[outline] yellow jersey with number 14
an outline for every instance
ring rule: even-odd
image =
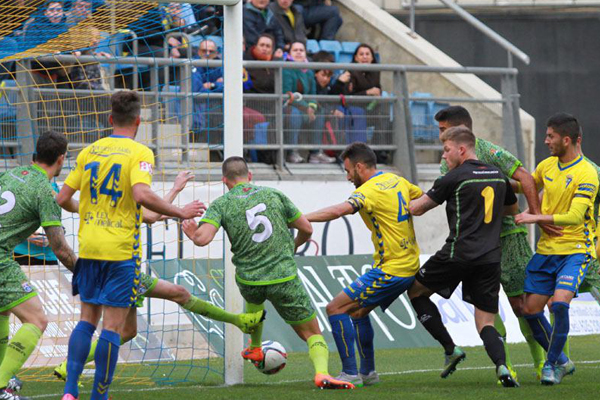
[[[379,172],[355,190],[348,201],[359,214],[371,232],[372,241],[375,247],[374,258],[374,268],[381,269],[384,273],[399,277],[409,277],[415,275],[420,266],[419,257],[420,253],[416,239],[412,218],[408,211],[408,206],[411,200],[422,196],[422,190],[405,179],[394,174]]]
[[[533,174],[537,187],[545,189],[541,209],[542,214],[548,215],[559,214],[566,214],[569,210],[572,203],[584,203],[588,206],[583,223],[579,225],[563,226],[563,235],[559,237],[548,236],[543,230],[537,245],[537,253],[545,255],[565,255],[583,253],[596,257],[594,238],[595,233],[593,221],[594,211],[594,200],[597,194],[599,181],[597,171],[581,156],[571,163],[564,165],[560,163],[557,157],[550,157],[539,163]]]
[[[80,220],[78,237],[79,241],[79,256],[86,259],[110,261],[125,261],[140,256],[140,228],[142,221],[142,207],[134,201],[132,187],[137,183],[151,184],[154,161],[154,155],[148,147],[127,137],[113,135],[99,140],[82,150],[78,156],[75,166],[64,183],[75,190],[80,190],[79,210]]]

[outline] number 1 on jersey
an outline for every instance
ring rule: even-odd
[[[112,207],[116,207],[118,201],[124,192],[118,190],[121,170],[121,164],[114,163],[111,167],[99,190],[100,194],[110,196],[111,198],[110,204]],[[97,204],[98,200],[98,174],[100,166],[100,162],[91,162],[85,165],[84,170],[90,170],[90,196],[92,204]]]
[[[485,212],[484,217],[484,224],[488,224],[492,221],[493,211],[493,207],[494,199],[495,195],[494,190],[491,186],[487,186],[482,190],[481,195],[484,199],[484,208]]]

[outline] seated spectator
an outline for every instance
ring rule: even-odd
[[[249,80],[253,83],[244,91],[251,93],[275,93],[274,82],[274,70],[269,68],[249,68],[248,70]],[[274,48],[275,40],[273,36],[267,33],[259,35],[256,45],[250,47],[250,48],[246,55],[246,59],[260,61],[270,61],[274,60]]]
[[[195,67],[192,73],[192,92],[205,92],[222,93],[224,88],[223,71],[223,67]],[[205,100],[198,99],[194,101],[193,131],[202,131],[208,129],[210,125],[208,121],[210,107]],[[266,121],[264,115],[257,111],[247,107],[243,107],[243,117],[245,141],[253,140],[253,130],[255,125]],[[205,60],[216,60],[220,59],[218,48],[214,41],[208,39],[200,42],[198,53],[199,58]],[[246,75],[246,70],[243,74]]]
[[[349,93],[347,94],[357,95],[380,96],[382,93],[380,81],[380,71],[352,71],[350,74]],[[378,62],[375,57],[375,53],[371,46],[363,43],[358,46],[353,55],[352,63],[374,64]]]
[[[317,103],[313,100],[299,100],[292,97],[291,95],[296,92],[305,95],[316,94],[316,86],[314,74],[311,70],[297,69],[284,69],[282,78],[283,92],[290,94],[290,99],[286,104],[284,111],[287,128],[290,132],[289,139],[285,141],[288,144],[298,144],[300,131],[304,125],[313,124],[316,118]],[[290,48],[290,55],[293,62],[303,63],[307,62],[305,45],[301,42],[294,42]],[[305,161],[296,150],[292,150],[287,157],[287,161],[291,163],[300,163]]]
[[[75,89],[100,90],[109,90],[104,84],[102,73],[102,68],[99,62],[88,62],[82,63],[78,61],[70,68],[69,75],[69,87]],[[69,31],[78,36],[77,43],[84,37],[90,40],[86,45],[75,45],[74,48],[82,48],[82,50],[78,50],[73,53],[77,56],[82,55],[95,55],[98,57],[109,57],[112,55],[101,52],[97,52],[97,47],[101,38],[100,31],[94,27],[85,27],[85,37],[81,29],[73,28]]]
[[[86,19],[91,17],[93,12],[93,7],[92,0],[76,0],[71,6],[70,10],[66,14],[66,23],[69,28],[76,25],[82,21]]]
[[[246,41],[246,45],[250,47],[256,44],[259,36],[263,33],[269,33],[274,36],[276,45],[275,56],[279,58],[283,56],[283,49],[285,45],[283,32],[281,27],[275,18],[273,12],[268,8],[269,0],[248,0],[244,7],[243,14],[243,35]]]
[[[66,17],[63,11],[63,3],[60,1],[49,1],[42,7],[43,15],[37,16],[33,19],[29,21],[24,29],[22,40],[22,46],[23,50],[31,49],[36,47],[53,39],[67,31]],[[32,78],[36,84],[56,84],[64,81],[66,76],[66,72],[60,63],[53,61],[36,61],[32,63]]]
[[[302,7],[304,22],[307,28],[312,29],[312,36],[314,39],[327,40],[334,40],[337,33],[343,22],[338,7],[332,5],[331,0],[296,0],[296,4]],[[314,33],[316,29],[320,24],[320,35],[315,35]]]
[[[167,32],[179,29],[183,32],[183,28],[187,25],[186,17],[190,17],[184,13],[184,6],[188,3],[180,3],[172,2],[162,7],[163,15],[164,17],[162,22],[165,30]],[[170,37],[168,40],[170,57],[175,58],[180,58],[182,55],[182,51],[187,49],[188,44],[183,42],[183,40],[175,37]],[[195,23],[195,18],[190,8],[189,12]]]
[[[293,5],[293,0],[274,0],[269,6],[269,8],[273,13],[276,20],[282,29],[285,43],[284,50],[289,52],[290,43],[297,42],[306,43],[307,39],[305,26],[301,10]]]

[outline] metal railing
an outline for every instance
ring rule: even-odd
[[[342,150],[351,140],[367,141],[375,151],[389,152],[392,164],[413,181],[417,183],[416,150],[438,149],[436,128],[430,122],[426,131],[422,130],[415,111],[410,109],[423,102],[454,103],[497,103],[502,105],[502,129],[507,149],[523,160],[524,154],[519,114],[519,98],[516,80],[517,70],[512,68],[448,67],[434,67],[414,65],[303,63],[246,61],[244,65],[246,69],[269,68],[274,70],[275,94],[244,94],[245,108],[258,112],[267,124],[261,132],[252,127],[244,128],[245,148],[249,150],[276,152],[275,163],[280,167],[285,167],[287,150]],[[89,62],[148,65],[150,87],[140,92],[147,109],[146,123],[150,125],[149,138],[158,162],[162,162],[160,155],[172,150],[181,149],[180,156],[172,160],[176,164],[190,163],[189,149],[222,149],[223,93],[191,93],[191,67],[220,67],[222,61],[136,57],[113,59],[99,59],[93,56],[58,55],[47,59],[64,63]],[[110,91],[38,88],[32,83],[27,60],[18,63],[16,88],[2,88],[6,91],[18,91],[14,134],[9,138],[3,132],[3,148],[14,147],[25,163],[33,151],[34,136],[41,128],[56,128],[69,133],[73,147],[81,147],[94,141],[110,130],[107,120]],[[306,95],[304,99],[316,101],[326,113],[318,114],[319,121],[311,125],[303,121],[300,128],[294,127],[294,111],[283,104],[289,95],[282,92],[282,77],[284,69],[319,69],[377,71],[391,75],[392,86],[388,96],[346,96],[343,107],[339,96]],[[407,76],[411,73],[444,73],[494,75],[501,77],[502,86],[500,98],[428,97],[410,96]],[[178,69],[180,85],[175,92],[170,86],[159,84],[161,71],[169,66]],[[177,141],[159,140],[159,132],[167,124],[174,124],[179,133]],[[349,124],[361,124],[362,129],[350,128]],[[427,114],[422,117],[432,122],[432,115]],[[210,121],[204,127],[202,119]],[[322,128],[328,123],[330,129]]]
[[[472,26],[478,30],[507,51],[508,63],[509,68],[513,68],[513,56],[515,56],[528,66],[530,62],[530,57],[516,46],[467,11],[452,0],[438,0],[453,11],[460,17]],[[410,23],[411,34],[415,34],[415,17],[416,1],[412,0],[408,6],[410,10],[409,25]]]

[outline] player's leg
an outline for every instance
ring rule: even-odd
[[[417,315],[417,318],[425,328],[442,346],[445,352],[445,359],[444,368],[441,374],[441,378],[446,378],[456,370],[456,366],[467,357],[466,355],[454,342],[443,323],[441,315],[435,304],[430,300],[430,296],[439,289],[438,295],[443,292],[443,296],[449,298],[455,288],[458,284],[456,278],[449,269],[450,264],[438,261],[432,257],[423,265],[415,277],[416,279],[408,291],[408,296]]]
[[[247,285],[237,282],[238,287],[242,296],[246,302],[246,312],[249,314],[255,314],[264,311],[264,303],[267,297],[267,290],[268,286],[257,286]],[[255,328],[251,335],[251,340],[249,346],[243,350],[241,354],[243,358],[253,363],[259,363],[263,361],[262,342],[262,334],[264,323],[261,321]]]
[[[460,272],[463,278],[463,300],[470,302],[475,306],[475,321],[476,327],[488,355],[496,367],[496,375],[501,384],[505,387],[519,387],[517,381],[506,365],[506,357],[504,339],[493,325],[499,310],[499,297],[501,273],[501,266],[499,262],[493,264],[472,266],[466,267]]]
[[[47,318],[44,313],[41,302],[34,291],[30,289],[21,299],[17,300],[17,304],[1,311],[5,312],[9,310],[13,314],[22,322],[22,326],[14,335],[7,344],[5,355],[0,365],[0,398],[4,398],[6,390],[10,380],[20,370],[31,354],[37,345],[48,323]],[[29,285],[25,280],[25,284]]]
[[[316,312],[306,291],[299,278],[295,276],[293,280],[264,287],[264,295],[273,305],[279,314],[308,345],[309,355],[315,370],[315,386],[326,389],[338,389],[355,388],[352,383],[340,381],[330,376],[328,372],[328,366],[329,352],[327,344],[321,333],[316,316]]]
[[[145,293],[145,297],[166,299],[177,303],[183,308],[189,311],[206,317],[214,320],[232,324],[236,326],[245,333],[251,333],[264,318],[264,310],[260,310],[254,313],[249,313],[235,314],[228,312],[221,308],[194,296],[184,287],[158,278],[153,287]]]
[[[332,333],[342,364],[342,370],[338,378],[352,383],[358,386],[362,386],[362,382],[359,377],[355,351],[356,333],[349,314],[360,309],[360,305],[345,292],[347,288],[341,292],[327,305],[326,310],[331,325]]]
[[[526,267],[533,254],[529,244],[526,233],[509,234],[501,238],[501,245],[502,251],[501,266],[502,270],[501,277],[501,283],[513,311],[519,322],[520,329],[527,343],[533,359],[533,363],[538,373],[538,378],[541,373],[541,369],[545,361],[545,353],[543,349],[535,339],[527,322],[523,317],[524,287],[526,272]],[[500,317],[496,316],[495,324],[494,325],[498,331],[504,338],[507,365],[516,378],[516,373],[512,367],[510,359],[508,346],[506,340],[506,330]]]

